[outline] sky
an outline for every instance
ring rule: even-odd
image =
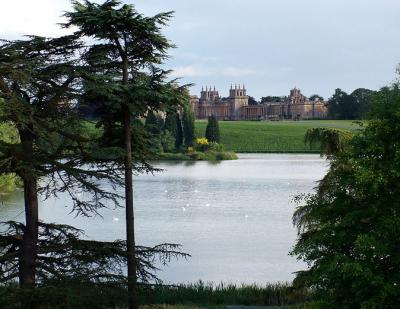
[[[317,93],[328,99],[337,87],[349,92],[361,87],[375,90],[396,80],[396,69],[400,61],[400,41],[397,36],[400,26],[400,0],[200,0],[125,0],[126,3],[134,4],[140,13],[151,15],[165,11],[175,11],[174,17],[162,32],[178,47],[169,51],[171,56],[164,67],[174,70],[171,77],[181,77],[182,83],[194,83],[190,93],[198,95],[202,86],[216,86],[222,96],[227,96],[230,84],[245,84],[249,94],[257,99],[269,95],[287,95],[290,89],[296,86],[307,96]],[[0,38],[14,39],[26,34],[57,36],[66,33],[56,24],[62,21],[62,12],[71,9],[70,0],[0,0]]]

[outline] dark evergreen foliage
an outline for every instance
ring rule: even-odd
[[[113,163],[104,158],[111,153],[97,148],[83,129],[81,120],[75,112],[74,103],[80,94],[81,78],[86,75],[86,70],[75,54],[83,45],[73,36],[50,39],[32,36],[25,40],[9,42],[4,40],[0,45],[0,89],[1,105],[0,122],[9,124],[15,128],[19,139],[15,141],[0,141],[0,175],[16,174],[23,184],[25,205],[25,224],[18,267],[19,275],[19,283],[23,286],[35,286],[38,248],[38,194],[48,197],[59,192],[68,192],[72,198],[73,208],[78,214],[88,215],[97,212],[98,208],[106,206],[105,200],[113,200],[117,205],[119,196],[114,192],[106,192],[97,184],[102,180],[111,182],[111,185],[117,185],[121,183]],[[81,192],[89,193],[84,201],[78,197]],[[113,151],[114,157],[119,155]]]
[[[317,94],[314,94],[310,96],[309,99],[311,101],[319,100],[320,101],[324,101],[324,98],[321,96]]]
[[[99,125],[107,129],[106,134],[116,129],[123,132],[123,141],[124,161],[125,195],[128,274],[129,308],[138,309],[137,279],[135,255],[135,239],[133,193],[133,169],[138,163],[134,161],[134,153],[137,149],[132,148],[132,122],[146,116],[149,111],[155,111],[166,110],[168,106],[175,106],[180,104],[187,95],[185,86],[179,87],[176,81],[167,81],[169,72],[156,67],[162,63],[167,57],[167,51],[172,45],[161,32],[161,28],[172,16],[171,12],[161,13],[151,17],[146,17],[138,13],[132,5],[123,4],[115,0],[108,0],[101,4],[89,1],[73,1],[73,11],[65,14],[68,20],[66,27],[77,27],[76,35],[96,40],[85,55],[95,75],[86,84],[88,100],[98,102],[102,117]],[[145,168],[152,169],[147,162],[148,157],[139,155],[143,159],[142,164]]]
[[[37,286],[34,290],[30,288],[17,289],[11,285],[6,295],[0,295],[0,303],[3,308],[22,305],[27,300],[34,300],[35,305],[59,307],[60,301],[64,301],[63,306],[67,308],[102,308],[118,304],[125,307],[127,296],[127,279],[125,273],[127,259],[126,242],[121,240],[110,242],[93,241],[83,239],[83,232],[70,226],[62,225],[39,223],[38,252],[36,269],[37,273]],[[1,223],[4,232],[0,232],[0,286],[6,286],[12,284],[19,275],[20,258],[23,244],[24,224],[10,221]],[[180,252],[180,246],[173,244],[163,244],[153,247],[136,247],[137,276],[142,284],[160,284],[157,274],[158,269],[155,265],[159,263],[165,265],[175,258],[185,258],[189,256]]]
[[[154,135],[158,135],[161,133],[161,129],[163,125],[161,124],[159,118],[154,114],[155,113],[151,111],[147,114],[146,118],[145,123],[146,128],[150,133]]]
[[[214,115],[213,115],[208,118],[208,123],[206,128],[205,137],[209,140],[207,141],[219,143],[220,141],[220,136],[219,125],[217,120]]]
[[[193,112],[190,107],[186,106],[185,106],[183,114],[183,118],[182,123],[183,121],[183,127],[184,143],[185,147],[189,147],[194,145],[195,139],[195,117]]]
[[[182,124],[179,113],[176,113],[176,131],[175,144],[175,148],[177,151],[181,150],[183,143],[184,136],[183,135],[183,131]]]
[[[177,132],[177,122],[176,118],[177,112],[175,111],[167,111],[165,121],[164,127],[164,131],[166,131],[170,132],[173,137],[176,138]]]
[[[374,91],[366,89],[361,88],[356,90],[352,93],[348,94],[340,89],[336,89],[334,95],[329,99],[328,104],[328,112],[330,117],[334,119],[361,119],[366,117],[367,115],[369,103],[369,99],[374,92]]]

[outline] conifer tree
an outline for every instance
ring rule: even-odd
[[[183,131],[182,124],[179,113],[176,113],[176,132],[175,143],[175,147],[177,151],[181,150],[183,143],[184,136],[183,135]]]
[[[107,112],[101,120],[101,125],[110,129],[120,128],[124,136],[123,145],[125,153],[124,159],[125,189],[126,226],[127,241],[129,308],[138,309],[137,278],[137,264],[135,258],[135,240],[133,190],[133,168],[138,169],[139,162],[147,169],[146,145],[138,151],[132,147],[132,141],[141,137],[133,125],[134,121],[145,116],[149,110],[161,110],[171,104],[178,104],[186,94],[185,87],[177,87],[175,81],[166,82],[167,72],[154,67],[159,64],[167,57],[167,49],[173,45],[161,34],[161,28],[172,16],[171,12],[158,14],[152,17],[145,17],[137,12],[132,5],[123,5],[117,0],[108,0],[101,4],[88,1],[81,2],[74,1],[73,11],[65,14],[68,20],[66,27],[75,26],[79,29],[75,34],[96,39],[88,54],[92,67],[96,71],[98,79],[102,79],[102,86],[99,85],[99,80],[93,83],[92,91],[104,99],[102,103]]]
[[[185,147],[188,147],[193,146],[195,139],[195,119],[193,111],[187,106],[185,106],[183,114],[183,127],[184,141]]]
[[[164,131],[168,131],[174,138],[176,138],[177,128],[176,111],[167,111],[165,121],[164,127]]]
[[[13,173],[19,177],[23,186],[25,206],[25,225],[19,230],[23,232],[17,256],[17,267],[6,268],[1,271],[18,269],[2,280],[18,277],[21,287],[34,287],[36,283],[39,227],[38,214],[38,198],[39,192],[48,197],[61,191],[70,193],[76,212],[85,215],[104,206],[104,198],[116,201],[118,196],[113,193],[104,192],[93,179],[109,180],[114,184],[120,183],[109,163],[101,164],[101,153],[92,149],[87,143],[89,139],[82,129],[82,123],[74,109],[74,103],[78,96],[81,83],[81,76],[85,72],[75,54],[81,47],[81,43],[73,36],[50,39],[31,36],[27,40],[15,41],[3,41],[0,46],[0,119],[0,123],[6,123],[13,127],[17,133],[18,138],[10,141],[0,140],[0,176]],[[93,192],[93,199],[82,201],[76,196],[78,192]],[[4,262],[15,254],[8,255],[16,245],[9,246],[0,260]],[[89,170],[82,167],[94,160],[98,160],[97,167]]]
[[[159,135],[161,132],[160,126],[161,128],[162,126],[158,117],[157,118],[153,111],[150,111],[147,115],[146,117],[145,126],[150,133],[154,135]]]
[[[220,142],[220,138],[219,125],[217,120],[213,114],[212,116],[208,117],[208,123],[206,129],[205,137],[211,142],[215,142],[218,143]]]

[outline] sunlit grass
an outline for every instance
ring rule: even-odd
[[[252,153],[261,152],[293,152],[304,153],[311,152],[315,153],[319,152],[318,145],[311,147],[303,142],[306,131],[310,128],[322,127],[325,128],[336,128],[350,130],[357,130],[360,126],[356,122],[345,120],[312,120],[310,121],[219,121],[221,142],[227,150],[238,152],[248,152]],[[196,121],[196,135],[199,137],[204,136],[207,123],[206,121]]]

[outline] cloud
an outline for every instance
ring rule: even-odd
[[[18,37],[22,35],[27,35],[56,36],[67,33],[66,31],[61,29],[61,27],[56,24],[64,21],[61,16],[65,10],[70,9],[70,5],[69,1],[61,0],[37,0],[33,1],[21,0],[15,0],[11,1],[1,1],[0,20],[1,31],[3,35]]]
[[[190,77],[199,76],[197,71],[196,70],[193,66],[184,66],[180,67],[177,67],[173,69],[171,75],[174,77]]]
[[[236,67],[232,66],[222,67],[201,67],[193,65],[189,65],[187,66],[182,66],[173,68],[172,76],[177,77],[209,77],[207,76],[239,77],[255,75],[263,75],[252,68],[248,67]]]

